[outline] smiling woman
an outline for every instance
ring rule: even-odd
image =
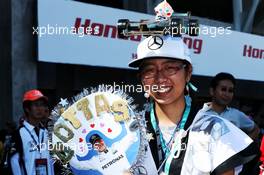
[[[185,62],[179,61],[174,61],[167,59],[156,59],[154,60],[149,60],[145,62],[142,66],[143,66],[141,73],[141,78],[142,82],[145,87],[147,86],[150,87],[154,85],[158,87],[160,87],[156,92],[152,91],[152,88],[148,89],[146,89],[149,93],[155,100],[155,101],[159,101],[159,104],[169,104],[177,101],[175,100],[181,98],[182,98],[184,102],[184,90],[186,81],[189,81],[191,73],[191,66],[186,66]],[[178,120],[174,118],[172,118],[170,119],[173,120]]]
[[[149,143],[153,158],[156,164],[158,174],[162,173],[166,174],[199,175],[207,175],[211,174],[224,175],[232,175],[235,173],[234,168],[239,165],[243,164],[254,157],[254,152],[250,155],[245,155],[243,151],[249,149],[252,140],[245,134],[230,123],[216,115],[205,115],[202,110],[196,114],[195,108],[189,95],[189,86],[192,88],[190,81],[192,74],[192,65],[189,51],[182,38],[175,38],[168,36],[164,37],[156,36],[150,36],[141,42],[138,46],[137,53],[138,57],[129,63],[129,67],[139,68],[140,79],[145,91],[145,97],[149,97],[149,109],[146,110],[145,116],[147,127],[147,132],[152,136]],[[152,85],[158,87],[157,91],[153,91]]]

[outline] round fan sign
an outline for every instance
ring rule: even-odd
[[[139,122],[126,99],[116,93],[106,92],[97,92],[81,97],[72,104],[70,104],[65,100],[60,102],[60,107],[57,114],[58,116],[53,128],[52,137],[53,153],[55,157],[64,163],[68,163],[73,174],[78,175],[97,175],[122,174],[130,169],[137,161],[141,141]]]

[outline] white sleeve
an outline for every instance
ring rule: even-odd
[[[212,156],[212,170],[216,169],[219,165],[223,163],[228,159],[245,149],[253,142],[251,138],[249,137],[243,132],[228,121],[222,118],[223,122],[215,122],[213,126],[211,132],[210,152]]]
[[[20,175],[22,175],[21,169],[19,163],[19,153],[14,154],[11,158],[11,166],[13,174]]]
[[[146,154],[143,160],[143,165],[146,169],[147,170],[147,174],[154,175],[158,175],[157,169],[152,155],[151,152],[149,145],[147,148]]]
[[[49,160],[50,166],[50,173],[51,175],[55,175],[54,170],[54,165],[55,161],[52,159]]]
[[[234,168],[247,162],[252,159],[255,155],[250,153],[244,155],[244,150],[248,149],[253,141],[242,131],[230,122],[222,117],[200,114],[192,125],[189,134],[187,149],[185,155],[184,162],[182,168],[181,175],[190,175],[188,174],[196,175],[204,173],[208,173],[219,174],[229,169]]]

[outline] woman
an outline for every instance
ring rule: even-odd
[[[194,87],[189,83],[192,73],[192,65],[188,49],[181,38],[151,36],[142,41],[139,45],[137,51],[138,58],[129,63],[129,67],[139,68],[139,73],[141,81],[145,88],[145,97],[150,97],[150,108],[146,113],[147,132],[153,136],[149,143],[158,173],[181,175],[205,175],[209,174],[228,175],[233,175],[237,166],[243,164],[255,155],[245,155],[244,150],[253,141],[242,132],[227,121],[216,116],[204,116],[202,110],[196,115],[195,107],[191,104],[191,99],[188,94],[188,87]]]

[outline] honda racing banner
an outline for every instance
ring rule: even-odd
[[[99,66],[122,68],[128,68],[128,62],[136,58],[136,49],[143,36],[132,36],[127,39],[118,38],[117,33],[117,21],[120,19],[128,19],[131,21],[139,21],[143,19],[149,19],[154,21],[155,16],[123,10],[84,3],[72,1],[58,0],[38,0],[38,26],[32,28],[33,35],[38,35],[38,60],[47,62]],[[264,81],[263,71],[264,65],[264,37],[233,31],[228,27],[217,27],[200,25],[200,35],[196,37],[192,37],[187,35],[183,35],[184,40],[191,52],[191,56],[195,75],[212,76],[220,72],[228,72],[233,74],[236,78],[249,80]]]

